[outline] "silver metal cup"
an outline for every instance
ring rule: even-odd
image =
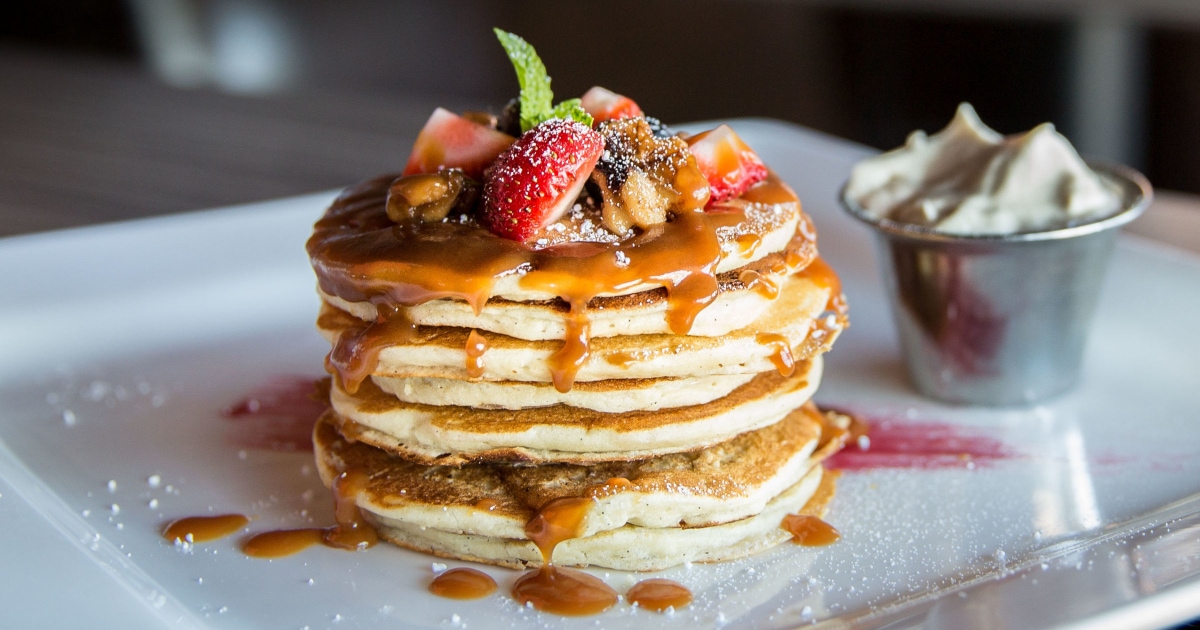
[[[910,378],[922,394],[948,402],[990,405],[1030,404],[1072,389],[1078,382],[1083,348],[1118,229],[1142,213],[1152,199],[1152,188],[1144,176],[1128,167],[1090,164],[1098,174],[1118,186],[1124,196],[1121,212],[1098,221],[1053,230],[1001,235],[966,236],[936,232],[930,229],[869,216],[842,192],[841,203],[852,216],[874,228],[880,260]]]

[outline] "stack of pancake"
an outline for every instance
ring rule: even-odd
[[[846,435],[809,401],[821,380],[822,357],[847,322],[837,278],[816,253],[815,234],[792,191],[773,176],[715,211],[680,216],[659,230],[626,240],[601,233],[595,211],[581,204],[529,246],[493,237],[470,219],[417,226],[392,225],[384,210],[390,177],[373,180],[343,193],[318,224],[308,246],[324,304],[317,326],[334,347],[326,364],[333,374],[329,410],[315,428],[317,459],[325,483],[348,471],[366,477],[356,503],[381,536],[399,545],[443,556],[507,566],[538,566],[545,559],[525,531],[539,511],[558,498],[587,497],[583,515],[552,553],[554,564],[650,571],[689,561],[714,561],[740,557],[791,538],[779,525],[788,512],[820,515],[832,494],[832,476],[824,475],[819,461],[841,447]]]

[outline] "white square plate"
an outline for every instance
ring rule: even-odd
[[[51,625],[316,628],[569,627],[791,627],[824,621],[832,625],[953,628],[988,623],[993,627],[1155,627],[1200,614],[1200,313],[1200,259],[1126,237],[1118,246],[1088,348],[1083,387],[1048,404],[1026,409],[990,410],[942,406],[915,396],[905,382],[867,234],[836,208],[836,191],[865,149],[779,122],[734,121],[743,138],[797,190],[819,229],[821,251],[843,277],[853,324],[830,355],[818,402],[854,410],[877,422],[874,449],[847,461],[829,518],[844,534],[839,544],[817,550],[787,546],[742,561],[662,572],[693,588],[695,604],[666,617],[623,605],[596,618],[568,619],[521,609],[503,594],[517,573],[486,567],[501,584],[501,595],[463,604],[426,594],[432,558],[383,545],[361,554],[316,548],[272,562],[240,555],[237,536],[184,550],[163,541],[158,532],[172,518],[216,511],[252,515],[249,531],[332,522],[330,502],[306,453],[254,447],[264,428],[224,417],[221,411],[273,384],[320,376],[325,346],[313,329],[317,303],[302,243],[332,195],[324,194],[188,215],[2,240],[0,248],[0,601],[13,628]],[[621,592],[638,578],[618,572],[598,572]]]

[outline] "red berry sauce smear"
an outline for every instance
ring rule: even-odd
[[[323,399],[321,392],[323,379],[314,376],[292,375],[279,375],[270,378],[256,387],[236,403],[222,411],[222,416],[230,421],[227,438],[231,445],[241,448],[287,452],[312,451],[312,433],[317,419],[328,406],[326,394]]]
[[[974,469],[978,467],[989,467],[1001,462],[1022,457],[1022,453],[996,436],[986,428],[964,426],[946,422],[928,421],[916,421],[886,416],[873,417],[822,404],[822,408],[835,410],[857,418],[869,427],[864,437],[850,442],[826,462],[827,468],[851,471],[891,468],[930,470],[935,469]]]

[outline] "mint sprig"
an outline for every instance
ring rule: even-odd
[[[576,120],[590,127],[593,122],[593,117],[584,110],[581,105],[581,99],[575,98],[560,102],[556,107],[554,107],[549,118],[558,118]]]
[[[522,132],[526,132],[542,122],[555,118],[575,120],[591,127],[594,118],[581,107],[580,99],[571,99],[561,102],[556,106],[552,106],[553,96],[550,79],[543,63],[532,46],[521,37],[497,28],[493,29],[516,71],[520,88],[519,101],[519,117]]]

